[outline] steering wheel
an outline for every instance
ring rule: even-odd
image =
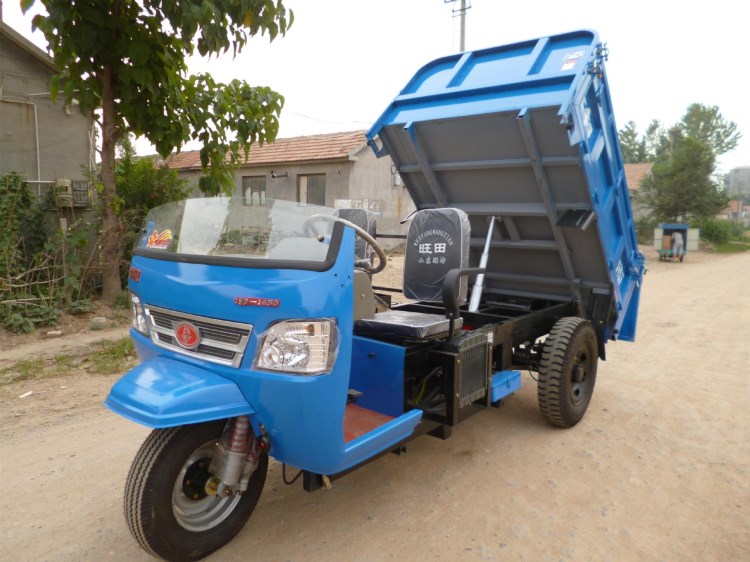
[[[360,267],[365,271],[371,274],[377,273],[381,271],[386,267],[387,259],[383,250],[374,238],[366,230],[355,224],[342,218],[324,214],[315,214],[307,218],[302,225],[303,232],[307,235],[315,237],[322,240],[324,233],[319,230],[316,225],[321,222],[332,223],[338,222],[353,229],[355,233],[367,242],[373,248],[379,259],[377,267]]]

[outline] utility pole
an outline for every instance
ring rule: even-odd
[[[460,51],[463,52],[465,51],[465,19],[467,10],[471,8],[471,4],[466,0],[460,0],[460,8],[452,10],[455,18],[457,14],[460,19]],[[453,3],[458,0],[444,0],[444,3]]]

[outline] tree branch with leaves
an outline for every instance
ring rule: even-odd
[[[718,157],[736,148],[741,137],[735,123],[724,118],[717,107],[693,103],[687,109],[681,120],[669,128],[665,128],[659,120],[652,120],[643,136],[638,135],[635,123],[629,122],[618,133],[625,163],[650,162],[654,164],[649,175],[644,178],[638,198],[650,208],[653,216],[661,220],[676,221],[680,219],[713,217],[727,205],[727,198],[714,177]]]
[[[215,82],[209,74],[188,75],[186,59],[196,51],[203,56],[240,52],[252,36],[268,34],[271,41],[286,32],[293,20],[293,14],[284,7],[282,0],[114,0],[110,2],[95,0],[40,0],[48,14],[35,16],[31,25],[44,33],[58,73],[51,81],[51,92],[55,97],[61,93],[69,105],[75,97],[83,114],[97,114],[102,130],[102,220],[106,243],[103,249],[103,299],[110,300],[119,294],[121,287],[117,261],[116,216],[115,149],[118,141],[129,132],[147,138],[164,158],[193,139],[202,143],[201,160],[204,175],[199,188],[211,195],[234,190],[233,170],[246,158],[251,144],[273,142],[278,132],[283,97],[268,87],[252,86],[238,79],[226,84]],[[26,12],[36,0],[21,0],[22,7]]]

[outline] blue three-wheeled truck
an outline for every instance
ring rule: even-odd
[[[581,31],[445,57],[423,66],[365,135],[378,156],[390,155],[416,206],[406,237],[402,304],[392,305],[383,289],[372,285],[372,274],[386,266],[371,218],[365,211],[333,209],[277,199],[250,206],[231,198],[199,198],[168,204],[150,211],[133,255],[129,286],[133,317],[132,337],[142,362],[114,385],[105,404],[119,415],[154,429],[136,455],[125,485],[125,516],[133,536],[148,553],[167,559],[196,560],[223,546],[239,531],[256,506],[265,481],[269,456],[296,469],[306,490],[313,491],[423,434],[446,439],[459,422],[492,406],[521,386],[520,369],[538,371],[538,401],[542,416],[554,426],[572,427],[581,420],[592,398],[598,367],[608,340],[634,340],[644,259],[638,248],[604,65],[606,51],[594,32]]]

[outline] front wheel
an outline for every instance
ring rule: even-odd
[[[226,496],[211,493],[209,467],[226,422],[220,420],[215,422],[154,430],[142,445],[131,467],[126,483],[124,503],[125,517],[131,532],[142,547],[152,555],[169,560],[198,560],[221,547],[232,539],[249,518],[259,499],[267,474],[268,456],[263,452],[245,493]]]
[[[580,421],[585,413],[593,394],[596,377],[598,360],[598,348],[596,334],[590,322],[579,317],[565,317],[555,323],[544,344],[539,368],[538,391],[539,408],[544,418],[553,425],[560,427],[572,427]]]

